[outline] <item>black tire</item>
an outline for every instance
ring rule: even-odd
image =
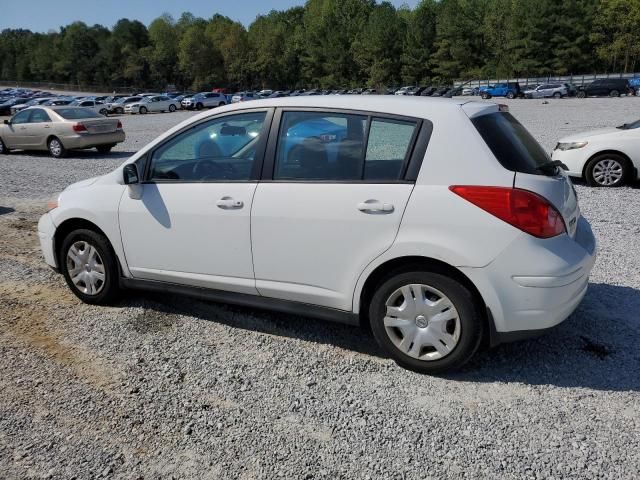
[[[622,186],[628,183],[631,173],[633,169],[628,159],[621,155],[614,153],[605,153],[594,156],[587,164],[585,168],[585,179],[588,185],[594,187],[601,187],[614,188]],[[606,176],[603,178],[594,172],[598,164],[607,160],[615,162],[620,165],[621,173],[620,178],[612,183],[608,183],[606,180]],[[617,167],[614,167],[617,172]]]
[[[509,99],[514,99],[515,97],[514,93],[512,92],[508,92],[506,96]]]
[[[586,92],[582,91],[578,91],[576,95],[576,97],[582,99],[586,98]]]
[[[619,91],[614,89],[615,90],[611,90],[609,94],[610,97],[620,97],[620,93]]]
[[[121,107],[119,107],[115,109],[115,113],[120,114],[124,114],[124,109]]]
[[[10,151],[6,146],[6,145],[1,138],[0,141],[0,154],[1,154],[5,155],[10,153]]]
[[[203,104],[199,102],[199,103],[196,104],[196,110],[202,110],[203,106]]]
[[[559,92],[555,92],[553,95],[554,98],[558,99],[562,98],[562,94]]]
[[[143,106],[139,108],[139,113],[142,114],[147,114],[148,112],[147,108]]]
[[[100,153],[104,154],[109,153],[114,146],[113,144],[108,144],[110,145],[101,145],[96,147],[96,150]]]
[[[473,295],[464,285],[443,273],[420,271],[413,271],[393,274],[379,284],[372,298],[369,307],[369,318],[372,331],[378,343],[399,366],[421,373],[435,374],[453,370],[460,367],[470,359],[478,349],[482,339],[484,327],[484,320],[481,313],[481,309]],[[430,360],[423,360],[411,357],[399,349],[393,342],[384,324],[384,318],[386,314],[386,301],[397,290],[403,286],[412,284],[422,284],[438,290],[448,297],[456,309],[460,323],[460,335],[457,343],[449,353],[438,359]]]
[[[169,108],[169,112],[173,113],[174,111],[175,113],[176,109],[175,105],[171,104],[170,104]]]
[[[115,254],[107,238],[103,235],[92,230],[86,229],[79,229],[73,231],[67,235],[63,241],[59,254],[59,265],[67,283],[72,292],[85,303],[105,305],[110,303],[117,298],[120,291],[119,286],[119,270]],[[104,279],[99,290],[96,294],[89,294],[81,291],[79,287],[75,285],[70,275],[69,268],[72,266],[73,262],[67,258],[68,250],[77,242],[85,242],[96,250],[102,262],[104,273]]]
[[[61,158],[65,157],[67,152],[64,146],[60,140],[56,137],[51,137],[47,142],[47,146],[50,154],[55,158]]]
[[[104,108],[100,110],[99,113],[103,115],[103,116],[107,116],[108,114],[108,113],[107,109]]]
[[[226,105],[225,102],[220,102],[218,105],[218,107],[221,107]]]
[[[483,92],[481,95],[481,98],[487,100],[485,99],[489,99],[492,97],[488,94]]]

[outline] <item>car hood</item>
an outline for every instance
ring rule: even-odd
[[[589,138],[624,132],[625,131],[614,127],[605,128],[576,134],[564,137],[558,141],[564,143],[589,140]]]
[[[102,176],[97,176],[95,177],[94,177],[77,182],[70,185],[65,188],[64,191],[73,190],[80,188],[83,188],[91,185],[98,181],[101,177]]]

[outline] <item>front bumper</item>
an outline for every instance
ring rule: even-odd
[[[556,149],[551,153],[552,160],[558,160],[564,163],[568,169],[566,172],[569,176],[582,178],[583,176],[584,167],[587,161],[592,155],[596,153],[595,151],[591,152],[589,144],[585,147],[568,150],[562,150]]]
[[[58,267],[55,254],[55,249],[54,238],[56,227],[51,217],[50,213],[46,213],[40,217],[38,225],[38,235],[42,252],[46,263],[57,271]]]
[[[84,134],[72,135],[61,137],[61,140],[66,149],[76,149],[89,148],[101,145],[117,144],[123,142],[126,137],[124,131],[118,130],[114,132],[95,134]]]
[[[496,336],[501,341],[517,339],[536,334],[553,327],[564,321],[577,307],[587,291],[589,276],[596,259],[596,242],[589,223],[581,216],[578,221],[575,239],[565,234],[549,239],[542,240],[523,233],[492,262],[483,268],[461,268],[479,290],[493,319]]]

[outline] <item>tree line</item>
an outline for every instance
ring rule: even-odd
[[[457,79],[578,74],[597,72],[633,72],[636,68],[640,53],[640,0],[423,0],[413,9],[373,0],[310,0],[303,6],[259,16],[247,27],[217,13],[207,20],[185,12],[177,20],[166,14],[155,19],[148,27],[136,20],[121,19],[112,28],[75,22],[49,33],[36,33],[23,29],[5,29],[0,34],[0,80],[35,81],[116,87],[163,88],[168,85],[199,90],[220,86],[235,88],[286,88],[319,87],[328,88],[443,83]]]

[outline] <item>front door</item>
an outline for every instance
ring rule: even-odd
[[[31,109],[26,109],[19,112],[12,117],[8,126],[8,132],[3,139],[8,149],[9,148],[27,148],[29,143],[28,132],[28,126],[31,113]]]
[[[261,165],[268,128],[269,110],[259,110],[248,112],[223,115],[207,120],[176,134],[150,152],[139,198],[132,198],[126,190],[120,205],[119,216],[122,240],[127,264],[134,278],[154,280],[256,294],[250,239],[250,213]]]
[[[276,146],[273,154],[265,160],[266,178],[258,185],[254,200],[251,224],[256,286],[261,295],[346,310],[351,310],[353,292],[357,278],[369,263],[391,246],[397,233],[405,207],[414,185],[404,175],[419,122],[409,119],[394,119],[336,112],[283,111]]]

